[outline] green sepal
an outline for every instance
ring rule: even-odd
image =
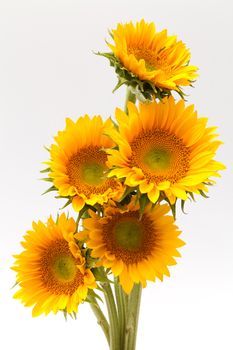
[[[78,225],[80,220],[82,219],[89,218],[90,216],[88,213],[89,206],[85,204],[83,208],[79,211],[78,217],[76,223],[77,221],[77,225]]]
[[[112,39],[114,39],[114,35],[112,31],[110,30],[108,30],[108,33]]]
[[[96,281],[103,283],[114,283],[105,275],[107,274],[103,274],[100,270],[99,268],[94,268],[91,270],[93,274],[95,277]]]
[[[170,206],[174,220],[176,220],[176,201],[174,204],[170,204]]]
[[[195,198],[193,193],[191,192],[187,192],[187,193],[190,197],[191,200],[195,202]]]
[[[53,179],[51,178],[41,178],[39,179],[47,182],[53,182]]]
[[[75,312],[69,313],[68,313],[66,309],[62,310],[61,310],[63,314],[66,321],[68,321],[68,316],[72,318],[74,320],[78,319],[77,318],[77,316]]]
[[[199,189],[199,193],[200,193],[202,197],[207,198],[208,198],[210,197],[206,195],[204,191],[200,190]]]
[[[100,217],[100,215],[103,211],[103,207],[98,203],[97,203],[94,205],[93,206],[96,210],[97,213]]]
[[[65,319],[66,322],[67,320],[67,316],[68,314],[66,310],[61,310]]]
[[[60,208],[60,210],[64,209],[65,208],[72,203],[72,200],[69,198],[63,207]],[[56,197],[54,198],[58,198],[60,197]]]
[[[125,85],[131,88],[131,92],[136,95],[137,99],[143,103],[150,102],[155,98],[157,98],[160,100],[171,95],[171,90],[155,86],[152,81],[146,80],[141,80],[135,75],[131,72],[126,69],[121,63],[119,59],[112,53],[105,53],[97,52],[96,54],[104,57],[109,60],[110,66],[114,67],[116,73],[118,78],[118,82],[113,91],[114,93],[120,86]],[[174,91],[178,93],[183,100],[185,95],[180,87],[176,87],[178,88]]]
[[[139,203],[140,207],[139,211],[140,213],[140,218],[141,218],[144,212],[145,208],[150,201],[147,195],[148,194],[142,194],[139,199]]]
[[[47,168],[42,170],[41,169],[40,173],[46,173],[51,171],[50,167]]]
[[[77,320],[77,314],[75,312],[71,312],[73,313],[70,313],[70,317],[75,320]]]
[[[47,146],[43,146],[44,149],[49,152],[51,151]]]
[[[209,186],[213,186],[214,184],[210,182],[203,182],[203,184]]]
[[[118,130],[119,129],[119,125],[116,123],[112,117],[110,117],[111,121],[116,129]],[[110,148],[112,149],[118,149],[118,147],[116,146],[114,147]],[[108,134],[104,134],[107,136],[108,136]]]
[[[123,194],[120,200],[118,201],[121,202],[130,194],[136,190],[136,187],[131,187],[127,186],[124,193]]]
[[[131,200],[132,196],[136,194],[136,189],[138,188],[134,187],[129,187],[127,186],[121,198],[117,204],[118,208],[123,209],[125,205],[129,204]]]
[[[16,287],[16,286],[20,283],[16,281],[12,287],[9,289],[12,289]]]
[[[52,191],[57,191],[57,188],[55,186],[51,186],[51,187],[41,194],[44,195]]]
[[[185,200],[181,200],[181,209],[183,213],[183,214],[187,214],[184,209],[185,203],[186,201]]]

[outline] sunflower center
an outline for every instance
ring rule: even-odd
[[[81,168],[81,176],[85,183],[89,185],[99,185],[103,183],[104,181],[104,167],[102,164],[94,163],[85,163]]]
[[[69,184],[77,189],[78,193],[81,193],[89,197],[94,194],[103,194],[111,188],[116,188],[117,184],[116,179],[108,179],[105,174],[107,157],[106,153],[97,146],[89,146],[79,150],[78,152],[71,157],[67,165],[67,175],[69,178]]]
[[[155,244],[155,235],[151,233],[155,232],[152,221],[145,215],[142,216],[141,220],[139,220],[139,211],[133,211],[131,212],[121,213],[117,213],[108,220],[103,226],[103,241],[106,245],[106,249],[111,253],[115,255],[117,259],[121,259],[124,263],[129,264],[138,262],[148,257],[150,254]]]
[[[130,161],[132,167],[137,167],[141,169],[148,180],[157,183],[168,180],[172,183],[174,183],[185,176],[189,168],[189,159],[190,151],[177,136],[166,131],[167,130],[156,129],[142,132],[131,142],[132,155]]]
[[[73,280],[76,274],[76,269],[77,271],[76,265],[74,259],[70,256],[59,256],[57,257],[56,257],[52,268],[57,278],[62,281],[69,281]]]
[[[156,69],[157,65],[157,54],[152,50],[151,50],[144,48],[132,48],[132,47],[128,49],[129,54],[133,54],[137,59],[137,60],[144,59],[147,71],[152,71]]]
[[[78,286],[83,284],[83,276],[76,266],[78,263],[70,251],[69,247],[68,242],[63,239],[52,241],[51,243],[43,253],[40,260],[41,279],[44,286],[51,292],[55,294],[62,294],[71,295],[77,290]]]
[[[171,158],[171,156],[167,149],[161,149],[153,148],[144,154],[144,162],[150,169],[155,170],[162,169],[166,169],[169,167]]]
[[[115,235],[117,243],[122,247],[129,250],[134,250],[139,248],[141,244],[142,240],[142,234],[143,236],[142,230],[139,224],[131,219],[132,220],[126,220],[122,222],[117,223],[115,229]]]

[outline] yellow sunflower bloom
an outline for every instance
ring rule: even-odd
[[[113,129],[109,131],[109,134],[114,141],[118,145],[118,149],[112,149],[108,151],[109,155],[109,165],[112,169],[108,176],[117,176],[119,179],[124,178],[125,184],[132,187],[138,187],[141,193],[147,193],[149,200],[154,203],[159,199],[161,191],[169,199],[171,204],[175,203],[176,197],[185,200],[188,198],[188,193],[201,193],[208,190],[206,183],[211,182],[210,177],[219,176],[218,171],[225,168],[223,164],[214,160],[213,159],[218,148],[221,142],[216,140],[215,127],[207,127],[207,118],[198,118],[193,105],[186,107],[182,99],[177,104],[172,96],[158,103],[140,104],[139,109],[132,103],[128,104],[129,116],[119,109],[116,110],[116,118],[119,124],[119,130]]]
[[[146,23],[143,19],[135,25],[131,22],[126,24],[119,24],[115,30],[112,30],[114,44],[107,44],[126,70],[132,73],[142,81],[150,81],[157,87],[172,90],[179,90],[179,86],[184,86],[191,85],[191,83],[197,76],[197,67],[188,65],[190,58],[190,52],[182,41],[177,41],[176,36],[167,36],[167,29],[157,33],[154,23]]]
[[[100,217],[94,213],[90,212],[91,218],[86,219],[82,222],[89,235],[87,242],[88,247],[92,249],[92,256],[99,259],[99,265],[107,268],[111,268],[112,272],[115,276],[119,276],[119,280],[126,294],[131,292],[134,283],[141,283],[144,288],[147,280],[155,281],[156,277],[162,280],[164,275],[170,276],[167,266],[176,264],[174,257],[179,257],[180,255],[176,248],[183,246],[184,242],[178,238],[180,232],[174,224],[174,220],[172,216],[167,216],[169,209],[169,205],[157,205],[152,208],[150,203],[146,208],[141,218],[138,207],[131,202],[128,206],[126,210],[123,211],[116,207],[112,206],[106,207],[104,216]]]
[[[64,131],[60,131],[55,138],[56,144],[52,144],[50,153],[51,161],[47,163],[50,167],[49,177],[52,179],[54,186],[58,189],[60,196],[71,198],[73,206],[76,211],[80,211],[85,204],[93,205],[97,203],[102,204],[110,198],[118,198],[123,190],[120,182],[115,179],[109,179],[104,173],[108,170],[106,165],[107,157],[106,153],[103,149],[113,146],[113,142],[108,137],[104,135],[105,129],[113,127],[110,118],[104,123],[100,116],[94,116],[91,120],[89,116],[85,115],[74,122],[70,119],[66,119],[66,127]]]
[[[21,243],[25,250],[20,254],[15,256],[16,260],[12,269],[17,272],[17,281],[20,288],[13,297],[20,299],[25,306],[34,306],[32,312],[33,316],[37,316],[43,313],[47,314],[52,311],[56,314],[59,310],[63,310],[68,313],[77,312],[78,305],[86,299],[88,290],[96,287],[95,279],[90,269],[85,267],[85,259],[82,255],[81,251],[75,241],[73,236],[76,231],[76,222],[71,218],[66,218],[65,214],[61,214],[56,223],[50,217],[45,225],[40,221],[37,223],[33,222],[33,229],[26,234],[24,238],[25,240]]]

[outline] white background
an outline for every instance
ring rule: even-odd
[[[211,188],[209,200],[198,198],[197,202],[187,206],[188,215],[179,214],[177,222],[183,232],[183,238],[187,244],[182,250],[182,257],[177,265],[171,269],[171,277],[162,283],[150,284],[143,294],[137,350],[151,349],[166,350],[233,350],[232,323],[233,262],[232,215],[232,130],[233,126],[232,99],[233,63],[232,22],[232,1],[188,0],[81,1],[61,0],[0,0],[0,7],[0,160],[1,164],[0,197],[0,318],[1,324],[0,347],[6,350],[15,348],[27,350],[82,348],[88,349],[107,350],[105,340],[87,304],[80,306],[78,320],[65,322],[62,315],[32,318],[30,308],[25,308],[17,301],[12,299],[15,274],[9,269],[13,261],[12,254],[21,251],[19,243],[26,230],[30,229],[32,220],[46,219],[50,213],[55,215],[63,202],[55,201],[52,195],[40,196],[48,185],[38,180],[42,167],[41,162],[48,159],[48,154],[42,146],[51,144],[53,135],[64,126],[64,120],[67,115],[75,118],[86,113],[91,115],[100,114],[105,118],[113,114],[116,106],[123,106],[124,88],[113,95],[111,91],[116,83],[116,77],[105,59],[94,55],[92,51],[106,51],[104,39],[108,37],[107,30],[116,26],[117,22],[145,19],[156,23],[158,30],[168,28],[170,34],[176,34],[190,47],[192,54],[191,63],[200,67],[200,75],[194,89],[185,90],[190,94],[188,103],[195,103],[200,115],[209,116],[209,125],[218,125],[220,136],[224,143],[218,153],[217,159],[225,163],[228,169],[215,187]]]

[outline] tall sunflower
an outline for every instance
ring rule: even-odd
[[[167,216],[169,209],[169,205],[157,205],[152,208],[150,203],[146,208],[141,218],[138,206],[135,206],[132,201],[125,210],[121,210],[115,206],[106,206],[103,218],[90,211],[91,218],[85,219],[83,224],[89,236],[87,243],[88,247],[92,249],[92,256],[99,259],[99,265],[107,268],[111,268],[112,272],[115,276],[119,276],[120,283],[127,294],[131,292],[134,283],[141,283],[145,288],[147,280],[155,281],[156,277],[163,281],[163,275],[170,275],[167,266],[176,264],[174,257],[179,257],[180,255],[176,248],[183,246],[184,242],[178,238],[180,232],[174,224],[174,220],[172,216]]]
[[[90,269],[86,268],[85,259],[78,245],[76,244],[73,236],[76,231],[76,222],[71,218],[67,219],[64,213],[57,219],[57,223],[50,217],[45,225],[40,221],[37,223],[33,222],[33,229],[26,234],[22,243],[24,250],[21,254],[15,256],[16,260],[12,269],[17,272],[17,281],[20,288],[13,297],[21,300],[25,306],[34,306],[32,312],[33,316],[37,316],[43,313],[47,314],[52,311],[56,314],[59,310],[63,310],[68,313],[77,312],[78,305],[87,298],[88,289],[92,289],[96,287],[95,279]]]
[[[193,105],[186,107],[182,99],[177,104],[172,96],[159,103],[155,102],[148,104],[140,104],[139,109],[132,103],[128,104],[129,116],[119,109],[116,110],[116,118],[119,124],[119,130],[115,129],[109,130],[109,134],[114,141],[118,145],[118,149],[112,149],[108,151],[109,155],[109,165],[113,169],[109,172],[109,176],[115,176],[121,179],[123,178],[126,185],[133,187],[138,187],[141,193],[146,193],[149,199],[154,203],[158,200],[161,193],[169,199],[171,204],[175,203],[176,197],[186,201],[189,193],[204,193],[201,191],[209,191],[205,184],[211,182],[210,178],[214,176],[219,176],[218,171],[226,168],[221,164],[213,159],[218,148],[221,142],[216,140],[215,127],[207,127],[207,118],[198,118]]]
[[[72,201],[73,206],[76,211],[81,210],[85,204],[93,205],[97,203],[102,204],[110,198],[118,198],[122,191],[121,183],[115,179],[108,179],[105,173],[108,169],[106,164],[107,156],[104,149],[113,146],[113,142],[108,137],[104,135],[106,128],[112,128],[112,123],[109,117],[108,121],[103,122],[100,116],[94,116],[92,119],[86,115],[81,117],[75,122],[68,118],[66,121],[66,127],[64,131],[60,131],[55,138],[56,144],[52,144],[50,153],[51,159],[48,163],[50,170],[49,176],[52,180],[55,187],[59,192],[60,196],[65,197],[69,197]]]
[[[181,86],[191,85],[191,83],[197,76],[197,67],[189,65],[190,57],[190,52],[182,41],[177,41],[176,36],[168,36],[166,29],[160,32],[156,31],[154,23],[146,23],[143,19],[134,25],[132,22],[124,24],[119,24],[115,30],[112,30],[112,36],[115,44],[108,44],[114,55],[119,61],[122,66],[118,67],[117,71],[120,75],[125,70],[131,73],[142,81],[152,82],[157,87],[169,90],[180,90]],[[116,61],[113,66],[118,66]],[[114,61],[111,57],[110,61]],[[105,55],[109,58],[111,56]]]

